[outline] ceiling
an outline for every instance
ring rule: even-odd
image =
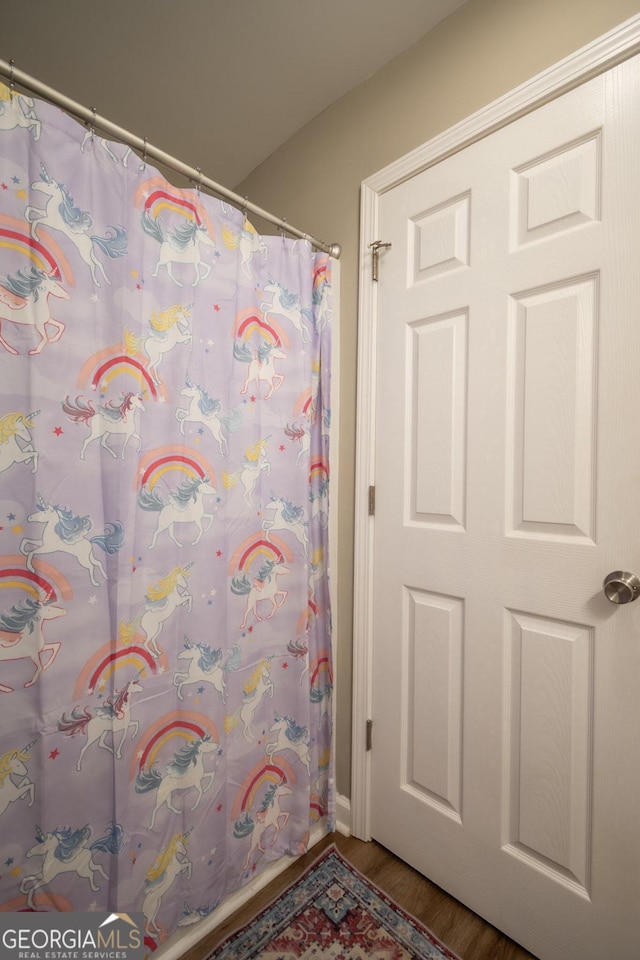
[[[107,118],[228,187],[236,186],[261,162],[307,122],[411,45],[465,1],[459,0],[193,0],[24,0],[5,4],[0,15],[0,58],[15,61],[15,66]]]

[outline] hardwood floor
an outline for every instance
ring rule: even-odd
[[[243,925],[287,888],[318,856],[324,848],[334,842],[342,854],[362,873],[426,926],[463,960],[536,960],[530,954],[375,842],[367,843],[335,833],[322,839],[303,857],[286,870],[254,898],[195,946],[183,954],[182,960],[205,960],[209,952],[229,934]]]

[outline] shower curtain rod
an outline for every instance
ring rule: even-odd
[[[11,87],[16,84],[36,94],[86,122],[92,127],[97,127],[121,142],[142,152],[145,157],[153,159],[189,178],[198,188],[204,187],[236,204],[243,212],[248,211],[275,225],[295,237],[306,240],[314,247],[337,259],[340,257],[341,249],[338,243],[327,244],[292,226],[285,220],[263,209],[202,174],[200,169],[192,167],[149,143],[146,139],[141,138],[101,116],[94,110],[84,106],[15,67],[13,61],[0,60],[0,74],[9,79]]]

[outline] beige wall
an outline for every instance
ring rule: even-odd
[[[472,0],[371,78],[318,116],[257,168],[236,191],[321,239],[342,243],[339,493],[338,504],[339,524],[337,606],[337,786],[340,793],[350,796],[352,590],[356,407],[356,382],[359,189],[362,180],[640,11],[638,0]]]

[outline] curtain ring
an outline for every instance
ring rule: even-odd
[[[148,140],[146,135],[143,140],[143,145],[142,162],[139,168],[140,171],[145,171],[147,163],[147,150]]]
[[[92,141],[95,137],[95,128],[97,109],[95,106],[91,108],[92,115],[92,119],[89,126],[90,132],[90,137]]]
[[[196,183],[196,191],[199,197],[200,193],[202,184],[202,179],[201,168],[197,167],[195,168],[198,174],[198,180]]]
[[[246,228],[247,223],[248,219],[247,208],[247,203],[248,199],[246,195],[244,198],[244,203],[242,208],[243,222],[243,227]]]
[[[15,62],[12,58],[9,62],[10,64],[10,77],[9,88],[12,94],[15,88],[14,73]]]
[[[286,239],[286,232],[285,234],[286,228],[287,218],[285,217],[281,217],[282,223],[280,227],[280,231],[282,238],[283,243],[285,243]]]

